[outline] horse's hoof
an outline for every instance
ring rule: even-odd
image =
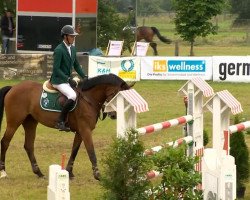
[[[98,170],[96,171],[94,171],[93,174],[95,179],[99,181],[100,181],[100,174]]]
[[[71,172],[69,172],[69,176],[70,180],[73,180],[75,177],[75,175]]]
[[[39,173],[37,173],[38,178],[45,179],[44,173],[43,175],[40,171]]]
[[[46,176],[38,176],[39,179],[46,179]]]
[[[5,170],[1,170],[0,173],[0,179],[8,177],[7,176],[7,172],[6,174]]]

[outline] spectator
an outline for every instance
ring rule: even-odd
[[[1,25],[2,43],[2,51],[4,54],[8,53],[9,41],[9,39],[13,37],[15,29],[15,27],[11,10],[7,9],[1,19]]]

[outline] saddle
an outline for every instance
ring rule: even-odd
[[[41,108],[48,111],[61,112],[63,106],[67,99],[68,98],[61,93],[55,88],[53,86],[48,79],[43,84],[43,90],[41,94],[40,100],[40,104]],[[74,110],[75,106],[76,108],[77,100],[75,104],[73,107],[70,111]]]

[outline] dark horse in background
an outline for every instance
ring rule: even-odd
[[[161,41],[167,44],[170,44],[172,41],[169,39],[161,35],[159,31],[156,27],[152,27],[143,26],[139,27],[138,27],[136,31],[136,41],[138,41],[145,40],[145,41],[150,43],[150,45],[152,48],[154,52],[154,55],[158,55],[157,47],[157,43],[153,41],[154,36],[156,35],[160,40]]]
[[[142,26],[138,27],[128,27],[127,25],[127,29],[125,26],[123,30],[127,30],[130,29],[130,31],[134,34],[136,34],[136,41],[139,41],[144,40],[149,43],[152,48],[154,52],[154,55],[158,55],[157,47],[157,43],[153,40],[155,35],[161,40],[159,41],[165,42],[163,43],[169,44],[172,42],[171,40],[161,35],[158,29],[155,27]],[[131,53],[131,48],[129,45],[129,50]]]
[[[3,114],[5,108],[7,126],[1,142],[0,175],[1,178],[6,177],[7,175],[5,168],[6,153],[10,143],[18,127],[22,125],[24,129],[25,133],[24,149],[26,150],[33,171],[39,178],[44,176],[37,163],[34,153],[34,144],[38,122],[48,127],[54,128],[60,113],[43,110],[40,105],[40,99],[43,88],[42,89],[42,84],[32,81],[25,81],[13,86],[6,86],[0,89],[0,121],[2,124]],[[70,178],[74,177],[73,172],[73,165],[80,146],[83,141],[92,165],[93,175],[99,181],[100,175],[97,165],[97,160],[92,138],[92,132],[96,125],[100,111],[104,103],[111,100],[119,91],[130,89],[130,85],[114,74],[110,74],[108,75],[103,75],[91,78],[83,83],[80,83],[76,89],[78,96],[78,101],[75,109],[68,114],[68,124],[72,132],[75,132],[72,150],[66,169],[69,173]]]

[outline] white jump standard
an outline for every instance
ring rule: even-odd
[[[216,93],[213,97],[206,102],[205,107],[207,107],[209,111],[211,111],[213,115],[213,148],[209,148],[205,149],[204,154],[202,161],[202,184],[204,191],[204,199],[207,200],[211,199],[232,200],[236,199],[236,169],[234,157],[230,156],[224,149],[229,149],[228,144],[229,137],[225,138],[224,136],[226,132],[230,131],[230,113],[234,114],[238,114],[243,111],[241,105],[235,97],[228,91],[224,90]],[[236,130],[235,129],[234,125],[231,130],[232,131]],[[226,148],[225,146],[225,142],[227,143]]]

